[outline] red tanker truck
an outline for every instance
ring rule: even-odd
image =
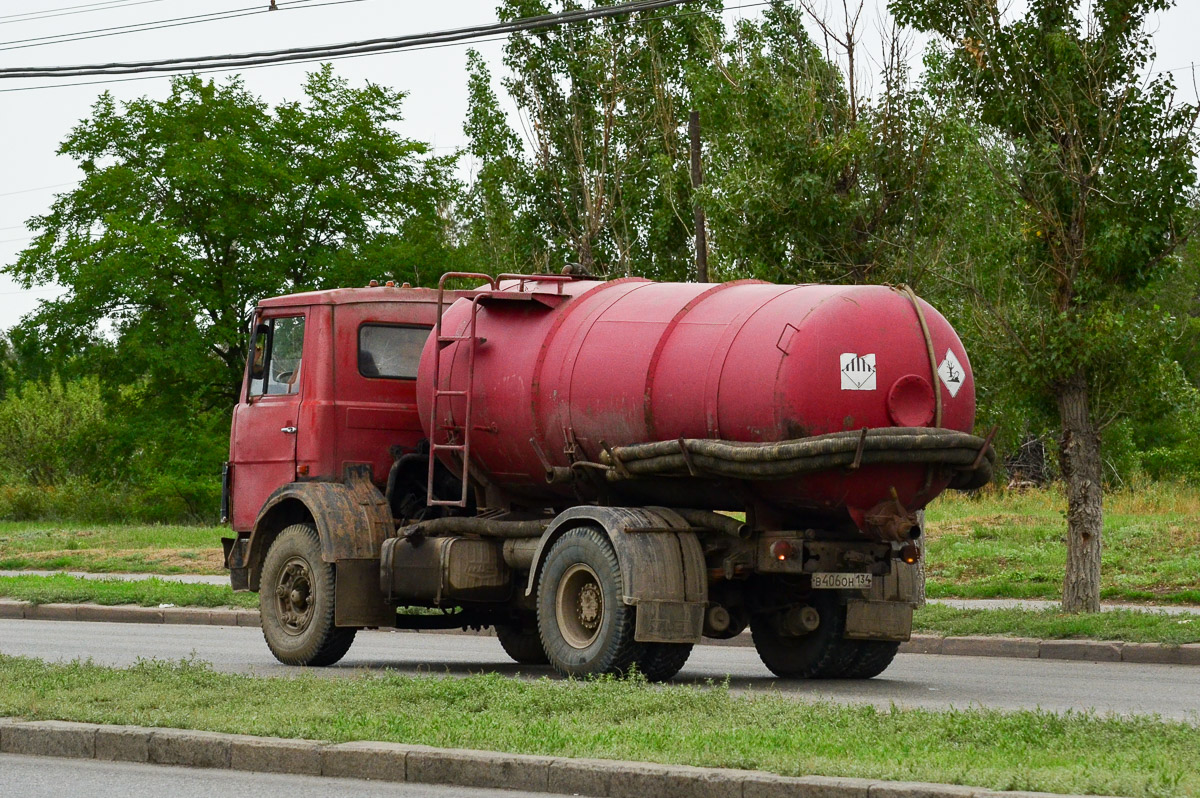
[[[730,638],[748,627],[764,664],[781,678],[871,677],[883,672],[910,631],[919,593],[921,509],[946,488],[971,489],[989,481],[995,455],[987,441],[972,435],[976,394],[968,358],[954,330],[938,312],[905,287],[781,285],[749,280],[718,284],[659,283],[637,278],[603,281],[571,275],[497,276],[451,273],[433,290],[389,283],[265,299],[256,310],[243,391],[234,413],[222,509],[236,536],[223,540],[234,589],[259,591],[263,633],[274,656],[288,665],[328,665],[340,660],[361,628],[494,628],[505,651],[519,663],[546,663],[571,676],[640,671],[653,681],[673,677],[702,637]]]

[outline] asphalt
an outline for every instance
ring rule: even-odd
[[[726,682],[737,692],[776,692],[797,700],[935,709],[980,706],[1009,710],[1034,709],[1062,712],[1090,709],[1124,715],[1158,714],[1163,717],[1200,723],[1200,667],[1122,662],[1066,662],[1054,660],[901,654],[882,676],[869,680],[826,680],[792,681],[776,679],[763,666],[753,648],[733,646],[699,646],[674,682],[701,686]],[[127,666],[142,658],[176,660],[192,657],[211,663],[219,671],[290,677],[303,672],[329,678],[345,678],[386,671],[457,676],[486,672],[534,678],[557,678],[549,667],[519,666],[510,661],[493,637],[388,631],[361,632],[346,658],[335,667],[309,670],[283,666],[271,656],[258,628],[156,624],[106,624],[64,621],[0,620],[0,653],[58,662],[89,658],[101,665]]]
[[[229,585],[229,578],[223,575],[193,575],[175,574],[171,575],[128,573],[95,573],[72,571],[31,570],[0,570],[0,576],[40,575],[45,576],[64,574],[86,579],[130,581],[139,581],[154,578],[165,581],[193,584]],[[1055,609],[1061,606],[1059,601],[1024,599],[929,599],[928,603],[948,606],[963,609],[1019,609],[1038,610]],[[1101,611],[1128,610],[1175,615],[1200,614],[1200,606],[1117,603],[1105,603],[1101,605]]]

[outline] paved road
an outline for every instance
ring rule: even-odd
[[[96,573],[69,571],[26,570],[0,570],[0,576],[37,575],[44,576],[64,574],[82,578],[99,580],[112,579],[123,581],[138,581],[153,578],[168,581],[195,584],[229,585],[229,578],[225,575],[171,575],[124,573]],[[1033,610],[1056,609],[1062,605],[1059,601],[1028,599],[930,599],[929,603],[965,609],[1029,609]],[[1102,611],[1129,610],[1163,613],[1177,615],[1200,613],[1200,606],[1184,605],[1160,605],[1117,603],[1106,603],[1101,606]]]
[[[427,785],[397,784],[349,779],[197,769],[156,765],[5,755],[0,755],[0,794],[25,798],[162,798],[226,798],[243,795],[265,798],[461,798],[546,798],[548,794]]]
[[[800,700],[818,700],[934,708],[984,706],[1008,709],[1040,707],[1049,710],[1092,709],[1123,714],[1155,714],[1200,723],[1200,667],[913,655],[901,655],[882,677],[865,681],[820,680],[784,681],[773,678],[750,647],[699,646],[676,681],[699,684],[728,677],[732,688],[741,691],[778,691]],[[194,655],[221,670],[271,676],[298,674],[301,670],[280,665],[271,656],[258,629],[248,628],[0,620],[0,653],[60,661],[92,657],[97,664],[128,665],[141,658],[179,659]],[[506,657],[493,637],[377,631],[360,633],[348,656],[338,666],[310,671],[328,677],[344,677],[383,669],[453,675],[483,672],[553,676],[549,667],[517,666]]]

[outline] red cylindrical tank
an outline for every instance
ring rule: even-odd
[[[930,426],[934,421],[936,388],[942,397],[941,427],[969,433],[975,418],[975,391],[968,358],[955,331],[937,311],[919,299],[933,348],[934,364],[912,298],[898,290],[880,286],[777,285],[754,281],[708,284],[659,283],[634,278],[613,281],[509,282],[479,302],[473,379],[469,380],[467,343],[445,343],[441,351],[441,388],[472,391],[471,461],[490,483],[515,496],[555,504],[574,501],[579,486],[547,484],[545,464],[564,467],[576,460],[598,461],[603,448],[681,438],[771,442],[861,428]],[[646,483],[612,483],[618,497],[641,503],[742,510],[749,494],[784,513],[808,510],[845,516],[846,510],[866,510],[891,497],[915,511],[947,487],[948,476],[929,477],[921,465],[876,465],[760,483],[712,483],[675,479]],[[431,430],[435,344],[432,335],[422,355],[417,392],[422,423]],[[435,441],[447,442],[447,429],[463,425],[465,405],[461,397],[443,397],[438,404]],[[444,314],[443,335],[467,335],[472,302],[461,299]],[[525,292],[532,296],[514,300],[493,295]]]

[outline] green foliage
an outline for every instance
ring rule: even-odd
[[[954,179],[953,116],[938,116],[921,91],[910,86],[899,55],[884,69],[882,90],[872,99],[863,98],[855,76],[844,72],[815,45],[807,31],[805,15],[791,4],[775,0],[758,21],[742,21],[720,49],[717,68],[705,72],[700,103],[705,112],[708,167],[704,198],[711,222],[714,255],[724,275],[731,277],[753,276],[777,282],[906,282],[920,286],[944,218],[951,213],[946,183]]]
[[[188,414],[189,423],[180,425],[140,400],[141,388],[128,387],[116,394],[104,390],[97,376],[66,380],[55,377],[46,382],[25,382],[0,399],[0,439],[12,443],[0,448],[0,519],[72,519],[96,521],[138,521],[215,520],[219,498],[219,474],[227,449],[229,419],[224,411],[195,407],[194,401],[180,400],[176,409]]]
[[[476,214],[468,226],[470,251],[484,269],[517,262],[526,270],[556,270],[573,261],[597,273],[679,279],[687,276],[691,261],[691,196],[686,129],[690,100],[688,69],[706,62],[706,44],[719,37],[720,19],[691,5],[512,35],[505,46],[504,64],[511,74],[502,83],[529,130],[528,153],[507,121],[492,90],[488,70],[476,55],[469,60],[469,109],[465,129],[478,174],[466,204]],[[580,8],[578,0],[505,0],[497,13],[506,19]],[[704,0],[702,9],[720,8],[711,0]]]
[[[1189,203],[1195,199],[1196,107],[1172,101],[1174,86],[1168,72],[1146,81],[1141,75],[1153,53],[1145,16],[1171,6],[1170,0],[1108,0],[1080,9],[1078,0],[1037,0],[1026,15],[1010,19],[993,5],[959,0],[892,0],[891,8],[904,23],[939,36],[946,49],[933,51],[927,62],[933,86],[959,96],[997,143],[980,154],[1003,193],[999,196],[982,181],[969,185],[989,191],[986,202],[966,193],[964,208],[989,207],[1001,198],[1008,207],[999,213],[1020,221],[1020,235],[1003,259],[985,258],[963,264],[958,273],[990,320],[981,339],[1022,366],[1007,372],[1020,378],[1014,387],[1030,396],[1053,400],[1071,380],[1086,384],[1098,426],[1105,427],[1165,387],[1154,382],[1168,367],[1177,321],[1168,311],[1142,301],[1180,269],[1174,253],[1190,229]]]
[[[100,395],[99,381],[93,377],[67,383],[57,379],[46,384],[26,383],[0,399],[0,439],[6,442],[0,449],[0,482],[21,483],[42,487],[71,480],[111,478],[112,472],[106,467],[115,423],[109,417]]]
[[[222,84],[192,76],[175,78],[167,100],[143,98],[120,104],[106,93],[60,146],[60,153],[76,161],[84,175],[78,188],[57,198],[48,213],[30,220],[39,236],[6,271],[25,287],[55,282],[69,289],[61,299],[45,302],[12,333],[19,349],[44,352],[57,365],[89,347],[108,384],[145,384],[145,397],[161,400],[169,417],[187,417],[171,410],[182,397],[201,408],[228,406],[240,385],[247,345],[246,317],[258,298],[291,291],[359,283],[379,275],[378,254],[401,258],[397,272],[439,271],[450,238],[440,212],[455,190],[451,159],[427,157],[428,147],[395,133],[403,95],[373,83],[353,89],[327,66],[307,77],[304,99],[269,108],[235,77]],[[111,323],[111,334],[96,348],[100,322]]]

